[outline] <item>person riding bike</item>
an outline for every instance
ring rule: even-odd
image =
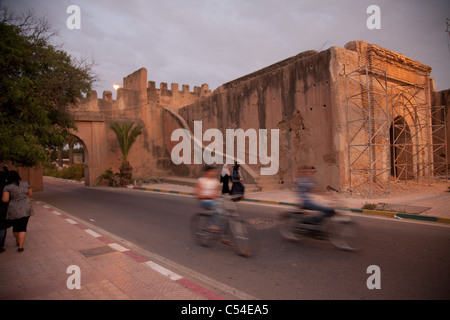
[[[195,190],[195,197],[200,200],[200,205],[203,209],[210,210],[213,212],[211,219],[211,224],[210,228],[214,230],[220,231],[219,221],[221,220],[221,215],[225,214],[222,209],[222,208],[217,200],[221,193],[220,188],[220,184],[216,176],[216,168],[208,164],[204,169],[202,177],[197,180],[197,184]]]
[[[336,213],[334,209],[320,204],[315,201],[312,196],[313,193],[318,193],[315,183],[313,178],[317,170],[312,166],[305,166],[297,168],[297,172],[299,175],[296,182],[296,190],[299,197],[301,203],[299,206],[304,209],[321,212],[323,214],[319,214],[312,217],[308,222],[318,224],[324,219],[332,216]]]
[[[222,233],[222,226],[220,222],[224,220],[223,217],[225,217],[227,214],[217,199],[220,197],[221,193],[219,180],[217,179],[216,170],[215,166],[207,165],[204,170],[203,174],[204,175],[197,180],[197,184],[195,190],[195,197],[200,200],[200,206],[204,209],[212,211],[210,222],[209,230],[216,233]],[[231,241],[224,236],[220,241],[225,244],[231,246],[233,245]]]

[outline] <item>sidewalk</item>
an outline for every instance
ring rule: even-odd
[[[90,229],[84,225],[44,204],[33,200],[35,215],[30,218],[23,253],[17,252],[15,240],[9,228],[6,240],[6,251],[0,254],[0,300],[138,300],[216,300],[224,298],[149,260],[137,253]],[[77,283],[75,279],[76,273],[68,268],[74,265],[80,268],[79,276],[80,289],[68,289],[67,281],[70,287]]]

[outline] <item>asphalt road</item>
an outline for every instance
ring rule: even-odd
[[[387,218],[351,216],[363,230],[361,241],[364,245],[363,250],[351,253],[335,249],[328,241],[309,239],[301,243],[292,243],[281,238],[275,226],[277,207],[245,203],[239,203],[240,214],[243,218],[267,222],[258,230],[260,237],[260,251],[256,257],[246,258],[236,255],[231,248],[220,244],[212,248],[201,247],[194,243],[189,232],[189,218],[199,209],[193,197],[118,188],[97,187],[92,189],[76,183],[44,178],[44,191],[34,193],[33,198],[47,203],[162,258],[176,272],[192,278],[228,297],[286,300],[305,299],[450,299],[450,226],[445,224],[416,222]],[[379,266],[381,289],[368,289],[367,280],[373,274],[367,270],[372,265]]]

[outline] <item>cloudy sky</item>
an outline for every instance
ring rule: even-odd
[[[39,17],[45,15],[59,31],[58,41],[63,45],[63,49],[73,56],[93,60],[99,79],[94,88],[100,96],[104,90],[113,90],[112,85],[116,82],[122,82],[123,77],[142,67],[148,69],[148,80],[155,81],[158,87],[161,82],[187,84],[192,88],[207,83],[212,90],[225,83],[307,50],[323,50],[333,46],[343,47],[348,41],[363,40],[398,52],[432,67],[438,90],[450,88],[450,48],[449,35],[446,31],[446,18],[450,18],[450,1],[444,0],[247,0],[79,0],[0,0],[1,4],[19,13],[23,10],[33,8]],[[366,22],[371,15],[365,12],[370,5],[378,5],[381,10],[381,30],[368,30]],[[80,29],[69,30],[65,24],[71,15],[65,12],[70,5],[77,5],[80,9]]]

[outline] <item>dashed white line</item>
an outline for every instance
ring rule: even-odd
[[[131,250],[129,249],[124,247],[116,243],[111,243],[107,245],[109,246],[117,251],[122,252]]]
[[[183,278],[181,276],[159,265],[151,261],[148,261],[144,263],[154,270],[167,277],[172,280],[176,281]]]
[[[90,229],[83,230],[85,231],[85,232],[96,238],[102,237],[101,236],[101,235]]]

